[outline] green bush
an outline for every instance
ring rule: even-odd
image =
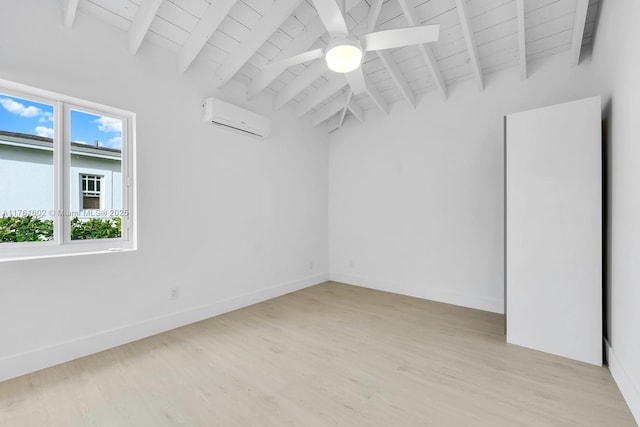
[[[104,219],[92,218],[86,221],[82,221],[75,217],[71,221],[71,239],[74,240],[95,239],[114,238],[121,237],[121,218],[117,217],[110,219]]]
[[[0,242],[20,242],[47,241],[53,239],[53,220],[42,220],[36,217],[31,216],[17,217],[3,217],[0,220]]]
[[[36,217],[31,216],[17,217],[6,217],[0,217],[0,242],[23,242],[48,241],[53,239],[53,220],[42,220]],[[121,218],[117,217],[110,219],[103,219],[93,218],[83,222],[79,218],[75,217],[71,219],[71,240],[78,240],[93,239],[116,238],[121,237],[122,222]]]

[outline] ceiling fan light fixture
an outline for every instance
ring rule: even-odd
[[[361,63],[363,55],[362,49],[359,42],[357,40],[349,38],[342,39],[333,39],[327,47],[325,58],[329,69],[335,72],[342,73],[347,73],[353,71],[359,67]]]

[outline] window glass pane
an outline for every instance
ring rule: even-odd
[[[54,189],[53,160],[54,106],[4,94],[0,92],[0,243],[53,240]]]
[[[100,201],[99,197],[91,196],[83,196],[83,209],[100,209]]]
[[[72,109],[70,113],[70,145],[71,161],[70,180],[71,240],[115,238],[121,237],[122,209],[122,120]]]

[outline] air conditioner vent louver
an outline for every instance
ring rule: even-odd
[[[246,123],[242,123],[245,127],[241,128],[229,125],[230,124],[223,123],[218,121],[212,120],[211,123],[217,126],[220,126],[228,128],[232,130],[239,131],[245,133],[261,138],[265,137],[264,136],[258,133],[251,131],[247,130],[246,127]]]

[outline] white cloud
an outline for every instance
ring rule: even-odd
[[[121,149],[122,143],[122,138],[121,136],[117,136],[109,139],[106,144],[106,147],[117,149]]]
[[[79,141],[72,141],[75,143],[87,145],[89,144],[87,142],[82,140],[77,140]]]
[[[35,117],[43,113],[41,111],[39,108],[32,106],[26,107],[21,103],[9,98],[0,98],[0,104],[3,108],[11,113],[16,114],[22,117],[31,118]]]
[[[102,116],[95,120],[98,125],[98,129],[103,132],[122,132],[122,120]]]
[[[50,112],[43,112],[41,118],[40,116],[39,122],[46,122],[48,121],[53,122],[53,114]]]
[[[53,138],[54,134],[54,132],[53,128],[49,128],[42,126],[37,126],[35,129],[36,135],[42,137]]]

